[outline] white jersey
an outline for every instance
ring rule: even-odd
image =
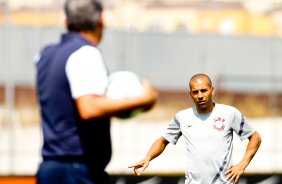
[[[234,130],[242,141],[252,135],[255,131],[250,124],[240,112],[240,111],[231,106],[220,104],[216,104],[212,112],[207,114],[199,114],[197,111],[195,106],[181,111],[177,113],[167,128],[163,136],[166,139],[172,144],[176,144],[179,138],[183,135],[186,147],[187,162],[185,174],[185,184],[222,184],[231,183],[224,177],[224,172],[233,165],[232,162],[232,155],[233,145],[232,143]]]

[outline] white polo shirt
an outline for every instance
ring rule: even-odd
[[[181,111],[177,113],[165,131],[163,137],[173,144],[176,144],[181,135],[183,136],[186,147],[186,162],[187,162],[185,174],[185,184],[221,184],[230,183],[225,179],[224,172],[234,164],[232,164],[233,136],[233,131],[235,131],[242,141],[252,135],[255,131],[249,122],[244,117],[239,110],[231,106],[220,104],[216,104],[212,112],[207,114],[199,114],[197,111],[195,106]]]
[[[65,68],[68,80],[69,81],[72,95],[73,98],[76,99],[81,96],[86,95],[93,94],[101,96],[105,94],[106,87],[108,82],[107,69],[103,60],[103,58],[100,52],[97,48],[92,46],[87,45],[82,47],[76,51],[69,57]]]

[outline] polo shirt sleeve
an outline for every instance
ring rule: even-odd
[[[231,121],[231,126],[236,133],[242,141],[249,137],[250,136],[255,132],[255,130],[253,126],[240,111],[235,108],[233,109],[235,109],[234,113],[234,117],[232,123]]]
[[[165,130],[163,134],[163,136],[166,140],[175,145],[182,134],[181,132],[180,125],[179,121],[178,120],[176,115],[171,121],[170,123]]]
[[[87,45],[82,47],[76,51],[68,58],[65,69],[66,73],[70,86],[73,99],[76,99],[81,96],[92,94],[101,96],[105,94],[106,89],[108,80],[107,71],[106,67],[101,54],[99,50],[95,47]]]

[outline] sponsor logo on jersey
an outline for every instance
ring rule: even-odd
[[[225,119],[223,118],[217,117],[219,118],[214,118],[213,121],[214,121],[213,124],[213,128],[217,130],[218,131],[224,131],[225,127],[224,123],[225,121]]]

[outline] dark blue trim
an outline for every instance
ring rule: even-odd
[[[244,115],[242,113],[241,116],[242,116],[240,126],[239,134],[240,138],[243,132],[243,128],[245,121]]]
[[[224,159],[224,161],[222,165],[219,170],[219,171],[214,178],[211,183],[212,184],[214,184],[219,177],[221,172],[223,171],[224,167],[225,166],[227,162],[226,163],[226,159]]]
[[[180,124],[176,117],[174,115],[174,121],[178,123],[179,124]]]

